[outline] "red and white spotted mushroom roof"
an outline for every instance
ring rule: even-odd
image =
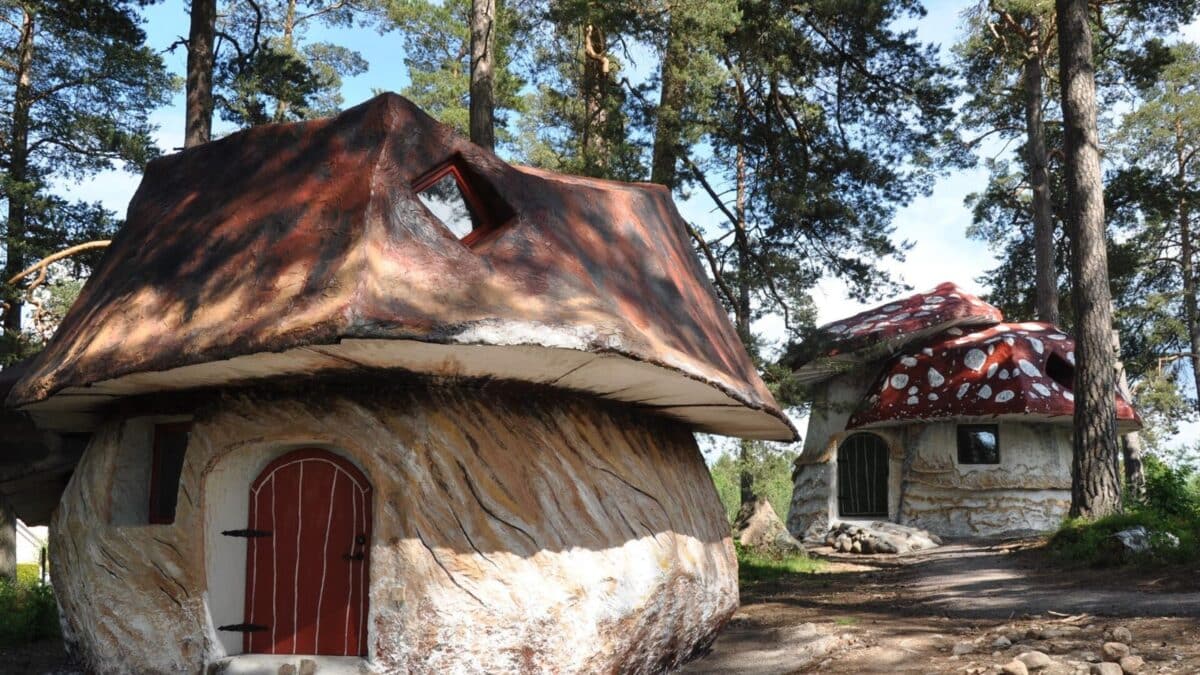
[[[916,341],[921,341],[954,327],[973,327],[993,325],[1003,320],[1001,311],[950,282],[945,282],[930,291],[895,300],[821,327],[806,344],[807,360],[797,368],[793,376],[802,383],[818,382],[843,372],[854,365],[879,360]]]
[[[913,346],[891,359],[846,428],[874,427],[920,420],[969,417],[1009,416],[1032,416],[1069,421],[1074,411],[1073,381],[1075,357],[1073,339],[1051,324],[1030,322],[1026,323],[1003,323],[970,333],[955,326],[922,347]],[[1130,403],[1117,393],[1117,425],[1123,429],[1137,429],[1142,424]]]

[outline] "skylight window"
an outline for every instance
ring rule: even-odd
[[[477,177],[460,158],[456,158],[413,182],[413,189],[424,206],[446,229],[465,244],[470,245],[511,218],[514,213],[495,192],[487,182]]]
[[[433,183],[418,192],[418,196],[427,209],[457,237],[461,240],[483,226],[481,219],[469,203],[465,188],[457,172],[452,170],[444,173],[440,178],[436,178]]]

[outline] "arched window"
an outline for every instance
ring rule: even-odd
[[[838,508],[840,517],[871,518],[886,518],[888,514],[888,489],[889,461],[887,444],[878,436],[868,433],[855,433],[843,440],[839,446],[837,455],[838,471]]]

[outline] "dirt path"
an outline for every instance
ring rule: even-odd
[[[1193,570],[1166,570],[1141,577],[1127,570],[1059,570],[1048,567],[1034,540],[999,544],[953,544],[911,556],[843,556],[826,549],[817,551],[833,561],[828,573],[790,577],[743,587],[743,606],[708,656],[684,669],[689,673],[723,673],[768,674],[798,672],[845,673],[992,673],[1018,654],[1038,649],[1052,657],[1051,675],[1086,674],[1114,628],[1126,628],[1132,635],[1131,648],[1146,661],[1143,673],[1200,673],[1200,576]]]

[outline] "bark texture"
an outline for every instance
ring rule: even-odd
[[[495,148],[494,119],[495,95],[495,42],[496,0],[472,0],[471,23],[471,53],[469,127],[471,141],[490,150]]]
[[[686,84],[680,73],[689,56],[679,36],[675,34],[677,21],[673,12],[669,16],[668,33],[662,59],[660,98],[657,114],[652,158],[651,181],[674,188],[676,184],[676,170],[681,148],[682,122],[682,111],[685,104]]]
[[[128,491],[115,489],[114,468],[132,440],[117,420],[97,432],[68,489],[51,530],[55,583],[69,635],[90,672],[200,672],[226,655],[214,626],[242,621],[240,617],[214,614],[217,594],[241,591],[228,575],[210,572],[222,564],[244,567],[244,559],[205,561],[204,549],[213,547],[212,513],[224,503],[211,489],[224,467],[255,455],[258,469],[286,450],[309,446],[330,448],[355,461],[373,484],[375,519],[369,551],[369,661],[381,672],[657,672],[670,669],[710,643],[737,606],[736,562],[725,515],[693,437],[684,427],[584,398],[491,388],[448,387],[351,394],[309,391],[300,395],[232,395],[198,410],[185,460],[175,524],[158,526],[113,526],[109,520]]]
[[[1036,307],[1038,320],[1056,325],[1060,323],[1057,273],[1055,261],[1054,228],[1047,166],[1048,162],[1042,113],[1044,103],[1043,88],[1043,56],[1038,46],[1042,42],[1035,31],[1032,47],[1024,65],[1024,74],[1027,138],[1027,169],[1032,189],[1031,212],[1035,235]]]
[[[1073,301],[1077,324],[1076,349],[1073,479],[1071,516],[1100,517],[1121,509],[1121,483],[1119,471],[1115,405],[1112,394],[1116,385],[1112,339],[1112,304],[1108,280],[1102,180],[1097,123],[1092,39],[1086,0],[1056,0],[1061,66],[1062,105],[1064,122],[1068,220],[1074,278]]]
[[[216,0],[192,0],[186,70],[186,117],[184,147],[190,147],[211,141],[213,107],[213,82]]]
[[[16,575],[16,515],[15,511],[2,495],[0,497],[0,579],[5,578],[15,581]]]
[[[30,197],[30,187],[27,182],[29,170],[29,136],[33,99],[32,76],[34,48],[34,15],[26,8],[23,12],[16,51],[17,62],[9,131],[11,147],[6,189],[8,205],[6,261],[2,279],[6,280],[22,271],[28,260],[23,249],[28,217],[27,201]],[[22,326],[22,302],[19,294],[13,290],[6,299],[10,305],[4,316],[3,330],[19,333]]]

